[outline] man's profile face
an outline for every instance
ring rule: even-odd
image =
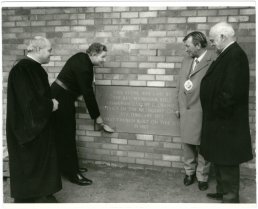
[[[40,59],[41,64],[45,64],[49,63],[51,55],[52,55],[52,47],[50,43],[48,42],[47,42],[45,47],[39,48],[39,51],[38,51]]]
[[[209,38],[211,45],[211,46],[215,48],[218,54],[220,54],[223,49],[223,39],[221,35],[215,33],[211,33],[209,34]]]
[[[199,49],[197,45],[195,46],[193,43],[192,37],[191,36],[184,42],[185,50],[188,54],[190,56],[193,58],[197,57],[198,55],[198,51]]]
[[[102,51],[102,52],[93,56],[92,57],[92,61],[93,65],[98,66],[103,66],[103,65],[106,60],[107,53],[106,51]]]

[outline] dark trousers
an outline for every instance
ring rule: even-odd
[[[229,166],[215,164],[214,166],[215,170],[217,184],[216,191],[217,189],[217,193],[219,193],[223,194],[223,202],[226,203],[239,203],[239,198],[240,172],[239,165],[235,165]]]
[[[61,170],[63,174],[70,177],[78,172],[78,160],[76,144],[75,135],[76,137],[76,131],[75,108],[75,101],[76,97],[73,93],[69,91],[64,89],[60,86],[54,82],[51,86],[52,96],[54,98],[59,102],[58,110],[55,113],[56,142],[57,152],[59,161],[59,165]]]

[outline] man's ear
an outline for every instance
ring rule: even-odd
[[[37,52],[39,52],[41,48],[40,47],[36,47],[35,50]]]
[[[202,44],[198,43],[194,46],[198,49],[201,49],[201,45]]]
[[[222,34],[220,36],[221,40],[225,40],[226,38],[226,36]]]

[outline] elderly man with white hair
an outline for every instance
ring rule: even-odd
[[[235,33],[233,27],[227,23],[224,22],[214,25],[210,30],[209,36],[212,46],[216,48],[219,57],[212,63],[202,81],[200,91],[200,97],[203,110],[202,133],[201,139],[200,152],[204,158],[214,164],[217,184],[216,193],[208,193],[207,197],[214,199],[220,200],[224,203],[239,203],[239,193],[240,171],[239,164],[253,159],[250,134],[248,109],[249,103],[249,66],[246,54],[235,40]]]
[[[41,65],[49,62],[52,48],[50,41],[43,37],[37,36],[31,40],[27,48],[28,52],[27,56],[17,62],[11,70],[8,79],[7,102],[7,122],[6,126],[7,134],[7,145],[9,154],[10,176],[11,197],[13,197],[15,203],[53,203],[58,202],[52,194],[61,189],[61,177],[58,166],[54,139],[53,120],[52,112],[58,109],[58,102],[51,97],[51,92],[47,74]]]

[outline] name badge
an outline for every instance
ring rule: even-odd
[[[192,84],[191,80],[187,80],[186,82],[185,80],[184,86],[187,91],[191,90],[193,86],[193,82]]]

